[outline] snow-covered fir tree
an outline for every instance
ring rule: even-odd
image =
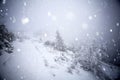
[[[64,48],[66,48],[62,38],[60,35],[59,31],[56,31],[56,38],[55,45],[55,49],[62,51],[63,51],[67,50]]]
[[[4,52],[11,53],[12,53],[13,48],[12,44],[11,44],[14,39],[14,37],[13,33],[9,32],[5,26],[6,25],[0,25],[0,54],[1,56]]]

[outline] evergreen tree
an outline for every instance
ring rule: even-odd
[[[61,36],[60,35],[60,34],[57,30],[56,33],[56,40],[55,45],[55,49],[62,51],[65,51],[65,45]]]
[[[11,53],[12,53],[13,48],[12,44],[11,44],[14,39],[14,37],[13,33],[9,32],[5,26],[6,25],[0,25],[0,54],[1,56],[4,52]]]

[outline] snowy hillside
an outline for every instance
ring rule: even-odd
[[[119,75],[119,68],[109,64],[107,64],[101,61],[98,61],[100,57],[97,57],[96,54],[101,54],[97,52],[101,49],[100,48],[98,49],[93,47],[85,46],[85,45],[80,48],[77,49],[79,50],[75,50],[75,48],[66,47],[63,42],[61,37],[59,33],[57,34],[57,38],[55,42],[46,41],[48,40],[46,39],[50,37],[40,37],[29,34],[25,34],[19,33],[20,34],[16,35],[16,40],[13,42],[14,50],[12,54],[7,54],[7,53],[1,56],[0,57],[0,75],[2,76],[3,80],[112,80],[116,79]]]
[[[18,40],[17,39],[14,43],[15,50],[14,53],[10,54],[1,55],[3,56],[0,58],[2,66],[0,66],[0,74],[3,76],[4,80],[21,80],[19,79],[28,80],[96,80],[95,76],[94,76],[89,72],[85,71],[82,69],[81,68],[79,74],[74,73],[70,73],[68,68],[70,65],[72,61],[72,60],[71,56],[68,56],[74,54],[71,52],[66,53],[68,54],[66,58],[65,59],[61,59],[59,58],[63,55],[60,54],[65,54],[65,52],[63,52],[57,51],[51,48],[44,46],[42,42],[38,42],[37,40],[30,39],[27,40],[27,39],[21,42]]]

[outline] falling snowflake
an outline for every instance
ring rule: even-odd
[[[6,78],[2,79],[5,80],[6,80]]]
[[[106,70],[103,66],[103,70],[105,71]]]
[[[48,12],[48,16],[51,16],[51,12]]]
[[[22,51],[20,50],[22,49],[17,49],[18,52]]]
[[[8,14],[9,13],[5,13],[6,17]]]
[[[114,63],[116,61],[115,57],[114,59]]]
[[[96,32],[96,35],[99,36],[99,32]]]
[[[96,18],[97,16],[95,13],[94,17]]]
[[[114,30],[110,29],[110,33],[111,32]]]
[[[28,5],[26,4],[28,3],[24,2],[24,6]]]
[[[75,41],[78,41],[78,38],[76,36]]]
[[[91,20],[94,18],[91,16],[89,16],[88,19]]]
[[[1,3],[6,4],[6,0],[2,0],[4,1]]]
[[[47,37],[47,33],[46,34],[45,32],[44,37]]]
[[[16,19],[13,15],[13,17],[10,17],[10,19],[12,22],[13,23],[17,22],[16,21]]]
[[[119,26],[120,25],[117,21],[116,26]]]
[[[88,37],[89,35],[87,32],[86,36]]]
[[[23,80],[25,78],[22,76],[19,78]]]
[[[20,67],[18,64],[17,66],[18,70]]]
[[[29,18],[27,17],[23,18],[22,18],[21,22],[23,23],[21,24],[25,24],[29,23]]]
[[[5,10],[8,11],[8,9]]]
[[[116,44],[113,45],[116,46]]]
[[[2,8],[0,11],[1,12],[3,12]]]

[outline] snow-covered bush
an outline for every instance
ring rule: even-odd
[[[103,73],[104,70],[100,67],[104,64],[103,63],[107,64],[105,61],[105,59],[110,59],[105,57],[109,56],[108,55],[107,51],[107,47],[105,43],[102,44],[101,42],[101,44],[98,42],[94,40],[90,43],[86,43],[81,45],[80,43],[79,47],[74,47],[74,45],[71,49],[70,47],[70,52],[71,50],[74,54],[73,59],[72,65],[71,63],[70,69],[75,70],[78,72],[79,72],[79,69],[82,68],[87,71],[91,71],[92,72],[97,76],[100,78],[101,77],[103,79],[108,79],[109,77]]]
[[[50,41],[47,41],[43,44],[47,46],[54,47],[55,45],[55,43]]]
[[[107,55],[107,51],[106,53],[107,49],[104,47],[102,46],[104,45],[105,47],[105,44],[99,44],[99,43],[94,40],[90,43],[88,43],[82,44],[84,43],[81,44],[77,47],[74,46],[67,49],[71,51],[74,53],[74,60],[73,65],[75,62],[75,65],[82,64],[82,67],[87,70],[93,70],[94,68],[93,67],[97,66],[98,68],[99,64],[99,61],[103,61],[103,58]]]
[[[0,25],[0,54],[1,56],[4,52],[11,53],[12,53],[13,47],[11,43],[14,39],[14,37],[13,33],[9,32],[5,26],[6,25]]]
[[[56,50],[62,51],[66,51],[66,45],[65,45],[63,40],[62,37],[61,37],[59,32],[57,30],[56,33],[56,37],[55,41],[51,42],[53,41],[46,41],[44,44],[48,46],[52,47]]]

